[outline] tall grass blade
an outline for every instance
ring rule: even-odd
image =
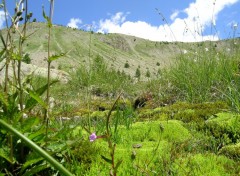
[[[51,156],[45,151],[37,145],[32,141],[30,140],[25,136],[17,130],[7,123],[1,119],[0,120],[0,125],[2,126],[9,131],[25,142],[28,146],[34,150],[40,155],[54,167],[59,170],[62,174],[67,176],[71,176],[74,174],[72,174],[63,166]]]

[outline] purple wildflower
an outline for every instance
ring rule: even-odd
[[[91,143],[92,142],[96,140],[97,138],[97,136],[95,132],[94,132],[90,135],[89,139]]]

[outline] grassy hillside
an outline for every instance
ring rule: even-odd
[[[169,65],[176,57],[185,52],[194,53],[197,51],[201,52],[202,49],[212,47],[216,47],[219,51],[226,50],[231,47],[231,41],[205,42],[200,43],[164,42],[155,42],[131,36],[119,34],[105,34],[89,32],[76,29],[69,28],[62,26],[54,25],[51,36],[51,52],[58,54],[62,52],[69,52],[66,56],[52,63],[53,67],[58,69],[62,69],[66,71],[70,69],[75,68],[80,64],[84,64],[85,66],[89,66],[89,61],[98,55],[102,56],[107,63],[109,67],[122,71],[133,76],[137,68],[140,68],[142,72],[150,71],[152,75],[156,75],[159,69]],[[44,60],[47,55],[47,43],[48,33],[46,24],[42,23],[32,23],[28,25],[27,33],[30,35],[25,46],[24,50],[29,53],[32,60],[32,63],[38,66],[46,66],[47,63]],[[125,68],[125,63],[128,63],[129,67]]]

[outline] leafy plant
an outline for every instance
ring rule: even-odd
[[[31,60],[28,53],[24,53],[23,48],[25,42],[30,35],[27,32],[27,27],[33,14],[28,11],[28,1],[19,0],[16,4],[14,16],[12,16],[7,12],[5,0],[3,2],[6,24],[6,35],[3,35],[1,30],[0,35],[2,43],[4,47],[2,51],[1,60],[3,60],[2,57],[6,57],[5,64],[5,76],[4,87],[0,87],[1,91],[0,96],[0,126],[2,127],[0,131],[0,138],[1,142],[0,149],[0,159],[1,167],[0,172],[3,173],[13,175],[28,175],[29,173],[34,174],[49,171],[49,173],[54,173],[53,169],[50,169],[51,165],[65,175],[73,175],[66,169],[48,153],[41,148],[42,147],[46,148],[52,145],[47,146],[45,142],[48,127],[43,126],[41,119],[37,114],[40,115],[35,111],[35,107],[39,107],[47,111],[48,109],[48,101],[46,104],[42,97],[45,91],[49,92],[49,87],[56,82],[49,79],[47,83],[39,86],[35,89],[32,83],[34,75],[25,76],[22,72],[22,62],[30,63]],[[59,56],[54,55],[48,58],[49,63],[58,58]],[[51,27],[51,17],[49,18],[43,13],[45,19],[47,19],[49,27]],[[12,64],[13,76],[10,78],[9,68]],[[52,10],[54,1],[52,0],[50,6]],[[32,151],[36,151],[39,155],[37,155]],[[11,20],[11,24],[9,24],[9,19]],[[50,74],[50,68],[48,74]]]
[[[35,150],[37,152],[45,159],[55,167],[63,174],[68,176],[73,175],[58,162],[53,158],[50,155],[37,145],[26,137],[21,133],[15,129],[11,126],[9,125],[4,121],[0,119],[0,125],[7,129],[9,131],[13,133],[19,138],[29,145],[31,149]],[[30,163],[33,164],[37,161],[42,160],[40,159],[35,159],[34,161],[32,160],[28,161],[29,164],[25,163],[24,167],[25,166],[26,168],[26,165],[30,165]]]
[[[106,125],[105,134],[101,136],[97,136],[95,132],[93,134],[92,132],[89,138],[91,143],[92,142],[94,141],[98,138],[105,138],[108,144],[109,151],[110,157],[110,158],[107,157],[103,155],[101,155],[102,159],[106,161],[107,163],[111,164],[110,175],[111,176],[116,176],[117,174],[118,169],[122,162],[122,160],[118,160],[116,163],[115,159],[116,143],[114,143],[114,137],[116,137],[119,124],[118,125],[118,121],[119,117],[117,116],[116,115],[116,120],[114,124],[114,131],[112,131],[110,123],[110,120],[111,114],[113,110],[116,105],[119,98],[120,98],[121,94],[120,94],[114,103],[106,118]]]

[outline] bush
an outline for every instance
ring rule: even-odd
[[[150,78],[151,74],[149,70],[148,69],[145,76],[148,78]]]
[[[124,68],[129,68],[130,66],[128,62],[127,62],[124,64]]]
[[[139,79],[140,79],[141,73],[139,68],[137,68],[135,73],[135,77]]]

